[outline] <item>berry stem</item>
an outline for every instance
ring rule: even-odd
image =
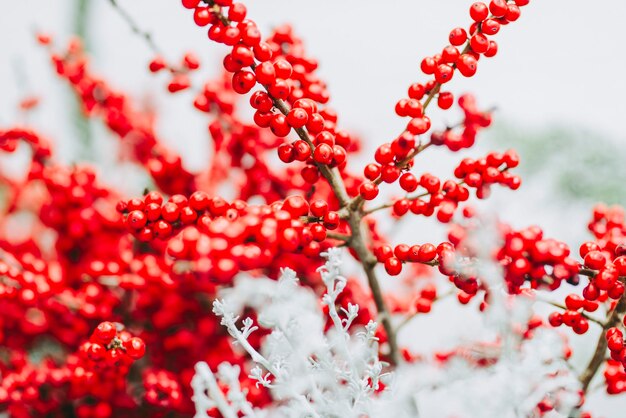
[[[117,0],[108,0],[112,6],[118,13],[127,24],[132,31],[134,33],[144,39],[147,44],[152,51],[156,55],[162,55],[161,51],[157,44],[154,41],[150,32],[142,30],[126,10],[119,6]]]
[[[607,345],[606,332],[609,328],[617,326],[620,323],[622,315],[626,312],[626,292],[620,299],[604,324],[596,345],[596,349],[586,368],[580,375],[579,379],[582,385],[583,393],[586,393],[589,386],[592,380],[596,374],[599,368],[605,360],[606,356]]]

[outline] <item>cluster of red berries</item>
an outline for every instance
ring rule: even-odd
[[[123,325],[109,322],[102,322],[95,329],[89,341],[82,344],[79,348],[76,359],[68,364],[73,373],[72,379],[76,381],[73,390],[73,395],[80,397],[89,395],[104,399],[109,399],[126,391],[126,378],[132,364],[144,356],[145,352],[145,344],[143,340],[137,337],[133,337],[129,332],[123,329]]]
[[[458,99],[459,106],[463,112],[464,118],[462,122],[457,127],[450,127],[442,131],[434,131],[430,136],[430,143],[433,145],[444,145],[451,151],[458,151],[462,149],[472,147],[476,141],[476,137],[481,130],[491,125],[491,113],[480,110],[473,95],[465,94]]]
[[[174,409],[178,409],[182,403],[182,389],[176,377],[173,373],[164,370],[154,371],[150,370],[145,373],[143,379],[143,383],[145,391],[145,399],[150,404],[161,408]]]
[[[329,96],[324,84],[314,73],[318,64],[304,54],[301,41],[294,35],[290,27],[284,26],[276,29],[265,43],[255,23],[246,18],[246,8],[242,4],[229,1],[217,2],[213,5],[205,5],[196,0],[183,2],[184,6],[194,10],[194,22],[200,26],[209,25],[209,39],[232,47],[231,52],[224,58],[224,68],[232,74],[232,88],[236,93],[245,94],[251,91],[257,83],[263,85],[267,91],[257,91],[250,97],[250,103],[255,110],[254,120],[258,127],[269,128],[276,137],[287,137],[294,128],[302,139],[282,145],[278,150],[279,159],[288,163],[300,161],[309,163],[302,170],[302,177],[310,184],[320,179],[316,165],[341,166],[346,161],[347,150],[352,142],[350,135],[336,129],[337,114],[329,108],[318,108],[316,103],[327,103]]]
[[[566,297],[565,302],[566,309],[563,313],[557,312],[553,312],[549,317],[550,326],[557,327],[563,324],[571,328],[576,334],[583,334],[588,330],[589,326],[588,320],[583,315],[582,311],[593,312],[597,310],[599,306],[599,302],[604,302],[606,300],[589,301],[577,294],[571,294]]]
[[[95,76],[89,71],[88,64],[79,40],[73,40],[66,51],[62,54],[52,54],[52,59],[58,75],[66,79],[74,90],[81,102],[86,116],[99,116],[110,130],[122,139],[122,143],[129,149],[136,160],[146,167],[158,186],[167,193],[191,193],[196,189],[194,176],[183,167],[181,157],[165,147],[157,137],[153,127],[154,119],[149,112],[139,112],[133,109],[131,101],[127,96],[114,90],[103,81]]]
[[[167,86],[169,92],[174,93],[188,89],[191,85],[188,73],[200,69],[200,63],[198,57],[192,53],[186,53],[182,58],[179,65],[171,65],[167,63],[163,57],[159,56],[155,57],[149,64],[149,69],[153,74],[166,69],[171,73],[172,77]]]
[[[95,370],[100,369],[104,369],[111,366],[127,369],[131,363],[143,357],[145,353],[145,344],[140,338],[132,336],[129,332],[125,330],[122,324],[107,322],[101,322],[95,329],[91,337],[89,342],[84,343],[80,348],[80,353],[86,355],[86,359],[92,361],[91,365]]]
[[[481,2],[476,2],[470,6],[469,13],[473,21],[467,30],[460,27],[454,28],[450,33],[449,38],[450,44],[443,49],[441,53],[423,59],[420,68],[424,74],[433,76],[435,84],[439,86],[449,82],[457,69],[465,77],[471,77],[476,73],[478,62],[481,56],[490,57],[495,56],[498,50],[497,43],[489,38],[499,32],[501,26],[517,20],[521,14],[519,7],[527,5],[530,1],[524,0],[516,0],[512,3],[505,0],[493,0],[487,5]],[[449,99],[444,99],[440,105],[444,110]],[[457,48],[464,46],[461,51]]]
[[[596,240],[583,243],[580,248],[580,255],[583,259],[584,266],[596,272],[583,291],[583,296],[589,300],[595,300],[606,292],[611,299],[619,299],[624,293],[624,283],[620,278],[626,277],[626,239],[626,225],[624,221],[624,210],[618,207],[608,208],[599,204],[594,210],[593,217],[588,227],[596,235]]]
[[[509,169],[517,167],[519,163],[519,157],[514,150],[509,150],[503,154],[494,152],[488,154],[486,157],[475,160],[470,158],[464,158],[455,169],[454,174],[457,178],[462,179],[467,186],[476,189],[477,197],[482,198],[486,197],[489,193],[490,186],[494,184],[500,184],[510,188],[512,190],[517,190],[521,184],[521,179],[508,171]]]
[[[235,103],[237,99],[237,95],[232,91],[231,82],[227,77],[223,77],[223,78],[213,81],[206,82],[201,91],[194,100],[194,107],[203,112],[209,113],[213,110],[222,115],[233,115],[235,108]]]
[[[573,284],[578,284],[579,263],[570,256],[570,250],[565,243],[549,238],[544,238],[542,229],[534,226],[517,231],[510,229],[504,236],[504,244],[496,256],[505,269],[505,278],[511,292],[517,293],[527,279],[533,288],[543,286],[552,289],[558,288],[563,280]]]
[[[607,330],[605,335],[607,342],[607,346],[610,352],[610,355],[612,360],[620,362],[622,366],[622,370],[626,370],[626,348],[624,342],[624,337],[623,333],[618,327],[612,327]]]
[[[409,172],[403,173],[398,180],[402,189],[409,193],[416,191],[419,186],[425,189],[423,193],[395,200],[392,205],[394,216],[402,216],[410,211],[414,214],[430,216],[436,212],[437,219],[444,224],[451,221],[460,203],[466,201],[469,197],[468,187],[475,188],[478,198],[484,198],[488,196],[490,186],[494,184],[502,184],[514,190],[520,187],[521,181],[519,177],[510,173],[508,169],[516,167],[520,161],[515,151],[508,151],[504,154],[491,153],[485,158],[474,160],[469,158],[463,159],[454,172],[456,177],[462,179],[460,183],[450,180],[443,182],[437,177],[429,173],[423,174],[419,179],[413,174]],[[376,170],[378,166],[371,164],[366,167],[366,174]],[[371,196],[365,193],[364,197],[367,201]],[[362,190],[369,191],[370,189],[362,186]]]
[[[39,135],[31,129],[18,127],[5,130],[0,129],[0,150],[6,152],[11,153],[15,151],[20,141],[24,141],[30,145],[33,151],[33,160],[41,162],[44,159],[50,157],[51,153],[51,149],[47,140]]]
[[[58,410],[63,400],[64,388],[70,380],[70,371],[66,368],[58,368],[51,359],[45,359],[39,364],[31,363],[27,357],[17,352],[10,352],[8,358],[0,363],[0,373],[3,377],[0,381],[0,407],[12,417],[26,417],[43,416]],[[40,396],[43,392],[47,396]]]
[[[96,203],[105,201],[110,197],[110,191],[97,184],[96,175],[92,168],[85,166],[77,166],[70,169],[62,166],[46,166],[42,172],[41,178],[47,189],[50,197],[42,206],[40,212],[40,218],[43,224],[57,231],[59,235],[56,245],[58,251],[66,253],[74,252],[80,254],[85,247],[93,240],[97,240],[102,244],[110,236],[109,232],[119,230],[121,226],[118,218],[112,208],[102,206],[98,207]],[[75,244],[82,243],[82,248]]]
[[[606,386],[606,390],[608,394],[615,395],[622,393],[626,391],[626,372],[624,368],[623,364],[621,360],[608,360],[603,374],[605,379]]]
[[[171,196],[166,203],[158,192],[150,192],[142,199],[132,199],[118,203],[118,211],[125,214],[125,225],[140,241],[147,242],[157,239],[166,240],[183,228],[193,225],[197,228],[188,228],[176,239],[170,242],[167,248],[168,254],[178,259],[196,259],[200,265],[211,265],[211,277],[220,282],[229,281],[239,270],[252,270],[274,264],[277,254],[298,252],[308,257],[317,257],[324,247],[331,244],[326,241],[328,229],[333,230],[339,226],[340,220],[338,213],[330,210],[326,201],[318,200],[309,203],[300,196],[292,196],[272,206],[249,206],[246,202],[239,200],[229,203],[218,197],[210,198],[206,193],[197,191],[188,198],[181,195]],[[209,255],[213,262],[207,263]],[[209,240],[202,240],[204,234]],[[309,216],[314,222],[308,223]]]
[[[388,274],[394,276],[401,274],[403,263],[411,262],[436,265],[443,263],[439,262],[454,249],[451,243],[445,242],[436,246],[429,243],[425,243],[421,245],[414,245],[400,244],[392,248],[390,245],[380,245],[374,249],[374,254],[378,262],[383,263]]]

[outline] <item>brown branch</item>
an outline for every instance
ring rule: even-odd
[[[596,345],[596,349],[586,368],[581,374],[579,378],[582,385],[583,394],[585,393],[599,368],[605,360],[607,345],[606,332],[609,328],[617,326],[620,323],[622,314],[626,313],[626,292],[619,300],[617,304],[604,324]]]
[[[143,38],[149,47],[155,55],[162,55],[161,51],[157,44],[154,41],[151,34],[149,32],[142,30],[129,13],[121,7],[118,4],[117,0],[108,0],[112,6],[125,21],[133,32],[137,35]]]
[[[389,354],[390,362],[394,365],[399,364],[400,358],[397,343],[396,332],[391,321],[391,317],[384,300],[382,291],[375,273],[375,268],[377,260],[367,247],[361,231],[361,215],[356,211],[352,211],[348,220],[352,231],[352,238],[349,242],[349,246],[355,251],[361,263],[366,274],[369,286],[371,290],[377,308],[379,319],[381,320],[387,336],[387,340],[389,347]]]
[[[352,239],[352,235],[339,233],[328,231],[327,230],[326,236],[331,239],[338,240],[346,242],[348,242]]]

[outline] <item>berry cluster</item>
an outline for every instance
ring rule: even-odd
[[[482,199],[489,194],[490,186],[494,184],[500,184],[508,187],[512,190],[516,190],[521,186],[521,181],[519,177],[512,174],[507,170],[516,167],[519,163],[519,158],[517,154],[514,150],[509,150],[503,154],[493,152],[488,154],[486,157],[475,160],[468,158],[463,159],[454,171],[454,175],[461,180],[468,186],[476,189],[477,196]]]
[[[279,253],[299,253],[311,257],[318,257],[321,250],[330,243],[327,239],[327,231],[336,229],[340,222],[338,212],[330,211],[325,201],[317,200],[310,203],[300,196],[292,196],[271,206],[251,206],[240,200],[229,203],[218,197],[210,198],[206,193],[197,191],[188,198],[181,195],[172,195],[166,203],[158,192],[150,192],[142,199],[132,199],[118,203],[118,211],[125,214],[125,223],[130,231],[142,242],[149,242],[155,239],[167,240],[182,229],[187,228],[175,239],[168,242],[167,253],[177,259],[188,259],[197,260],[197,267],[209,264],[209,275],[219,282],[228,282],[238,271],[259,269],[273,265]]]
[[[622,393],[626,390],[626,372],[624,371],[624,367],[621,360],[608,360],[603,374],[605,379],[606,385],[606,390],[608,394],[615,395]]]
[[[596,302],[589,301],[577,294],[571,294],[566,297],[565,302],[566,309],[564,313],[554,312],[549,316],[549,322],[553,327],[557,327],[563,324],[571,328],[576,334],[584,334],[589,328],[589,323],[584,315],[584,311],[589,312],[593,312],[597,310],[599,306],[598,302]],[[602,299],[599,302],[604,302]]]
[[[626,244],[624,240],[626,236],[626,228],[623,209],[616,207],[608,208],[604,206],[597,206],[594,211],[592,220],[589,224],[589,229],[596,235],[596,240],[583,243],[580,248],[580,256],[584,259],[583,263],[585,267],[596,272],[582,293],[587,300],[597,300],[605,291],[611,299],[618,300],[624,293],[624,284],[620,277],[626,277]]]
[[[623,370],[626,366],[626,350],[624,346],[624,337],[623,333],[618,327],[612,327],[607,330],[605,335],[607,342],[607,346],[610,352],[611,360],[617,361],[621,363]]]
[[[501,27],[517,20],[521,16],[520,7],[528,4],[528,0],[516,0],[510,3],[506,0],[493,0],[487,5],[481,2],[476,2],[470,6],[469,13],[473,22],[467,30],[460,27],[454,28],[450,33],[449,38],[450,44],[444,48],[442,52],[423,59],[420,66],[423,73],[434,77],[430,81],[431,89],[425,89],[424,94],[439,93],[438,105],[443,109],[449,108],[451,100],[451,93],[440,91],[441,86],[451,81],[456,69],[465,77],[471,77],[475,75],[479,59],[483,56],[488,58],[495,56],[498,50],[498,44],[489,37],[498,33]],[[463,50],[459,50],[463,45]]]
[[[130,99],[125,95],[112,89],[106,82],[98,78],[89,71],[88,63],[83,51],[81,43],[77,40],[73,40],[63,54],[52,53],[52,60],[58,75],[68,81],[80,100],[84,109],[85,115],[90,117],[99,116],[109,129],[121,139],[135,159],[147,168],[149,173],[160,188],[168,193],[192,193],[196,188],[194,176],[183,167],[181,157],[165,147],[157,137],[153,127],[154,119],[149,112],[142,112],[134,110]]]
[[[20,141],[23,141],[30,145],[33,152],[33,161],[41,162],[51,156],[51,148],[46,139],[42,137],[32,130],[27,128],[15,127],[16,128],[5,130],[0,130],[0,151],[11,153],[15,151]]]
[[[498,253],[498,258],[505,269],[507,283],[511,292],[517,292],[526,280],[530,281],[531,287],[535,288],[545,286],[551,289],[557,289],[563,280],[573,284],[578,284],[579,263],[570,256],[570,250],[566,244],[550,238],[544,238],[542,229],[535,227],[530,227],[519,231],[511,230],[504,235],[504,245]]]
[[[425,243],[421,245],[415,245],[409,246],[406,244],[400,244],[393,248],[388,245],[381,245],[374,249],[374,254],[378,262],[383,263],[388,274],[394,276],[399,275],[402,270],[402,264],[408,262],[427,264],[443,264],[439,262],[447,255],[449,251],[453,250],[452,244],[445,242],[436,246],[429,243]]]
[[[492,118],[490,113],[481,111],[477,106],[475,98],[471,95],[466,94],[458,98],[458,104],[464,114],[464,120],[457,126],[453,127],[449,127],[442,131],[433,131],[430,138],[430,144],[439,146],[444,145],[450,150],[455,152],[465,148],[469,148],[474,145],[478,134],[481,130],[490,126],[492,122]]]
[[[257,25],[246,17],[247,11],[243,4],[230,1],[221,1],[206,6],[199,1],[185,1],[184,6],[194,10],[194,21],[199,26],[209,26],[208,37],[214,41],[231,47],[231,51],[224,59],[224,67],[232,76],[232,88],[236,93],[245,94],[251,91],[257,83],[263,85],[266,91],[257,91],[250,97],[250,103],[255,110],[254,121],[261,128],[270,128],[273,134],[279,137],[287,137],[293,129],[297,131],[300,140],[281,146],[278,151],[280,159],[285,162],[304,161],[310,163],[302,170],[303,178],[311,184],[319,179],[315,165],[339,166],[346,160],[346,150],[351,144],[350,135],[336,129],[337,118],[335,112],[327,108],[318,110],[316,103],[325,104],[329,98],[325,85],[314,73],[318,63],[305,55],[301,42],[287,25],[279,28],[264,42]]]
[[[188,89],[191,85],[188,73],[192,72],[200,68],[200,63],[196,55],[192,53],[186,53],[182,58],[179,65],[174,65],[168,64],[164,58],[160,56],[155,57],[149,64],[149,69],[152,73],[156,73],[166,69],[171,73],[172,77],[167,86],[168,91],[171,93],[176,93]]]

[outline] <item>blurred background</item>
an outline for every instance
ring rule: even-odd
[[[416,159],[416,170],[449,177],[456,162],[466,156],[479,157],[491,150],[517,149],[521,156],[522,188],[516,192],[495,188],[492,197],[478,206],[517,227],[540,224],[548,236],[563,240],[576,249],[587,238],[586,223],[594,202],[626,204],[626,130],[622,122],[626,111],[626,77],[619,76],[626,64],[621,26],[626,16],[625,1],[552,0],[531,2],[518,21],[502,29],[496,38],[500,48],[495,58],[480,60],[478,75],[468,80],[457,75],[448,86],[455,94],[473,92],[482,108],[497,107],[494,126],[482,135],[476,148],[456,154],[443,150],[431,150]],[[158,131],[169,146],[181,153],[188,169],[200,170],[206,163],[210,150],[206,119],[191,107],[191,91],[172,95],[166,92],[167,76],[149,74],[147,64],[154,57],[142,38],[135,36],[108,0],[26,0],[18,1],[0,1],[0,128],[19,122],[31,124],[53,141],[64,162],[90,161],[99,167],[102,179],[130,194],[140,194],[147,180],[136,167],[115,165],[116,142],[100,123],[85,121],[68,87],[56,78],[47,52],[35,43],[35,31],[48,32],[62,45],[74,34],[82,37],[92,58],[92,68],[118,89],[128,93],[139,102],[156,109]],[[420,81],[419,63],[423,57],[440,51],[446,45],[450,28],[467,25],[469,0],[379,2],[350,0],[330,1],[247,0],[248,12],[265,34],[277,24],[290,23],[305,41],[309,53],[320,60],[320,76],[328,82],[332,97],[331,104],[338,112],[341,126],[360,135],[366,147],[354,169],[360,171],[376,146],[401,132],[404,121],[394,116],[393,107],[412,82]],[[119,5],[152,35],[167,59],[177,62],[187,50],[196,52],[202,60],[202,70],[196,73],[197,83],[218,75],[226,48],[206,41],[206,30],[196,27],[179,1],[118,0]],[[418,352],[453,344],[464,338],[468,339],[480,330],[480,320],[471,308],[458,308],[453,299],[438,303],[431,315],[416,319],[412,325],[433,336],[426,341],[408,341]],[[445,229],[431,220],[407,220],[396,230],[395,243],[445,239]],[[626,403],[625,397],[605,397],[601,390],[591,393],[588,407],[606,417],[621,417]],[[575,347],[575,364],[584,366],[596,340],[593,327],[583,338],[570,336]],[[38,96],[42,103],[27,116],[19,112],[18,103],[27,96]],[[457,122],[457,113],[430,113],[435,127]],[[1,158],[0,169],[9,170],[20,165],[14,159]],[[463,311],[463,324],[454,316]]]

